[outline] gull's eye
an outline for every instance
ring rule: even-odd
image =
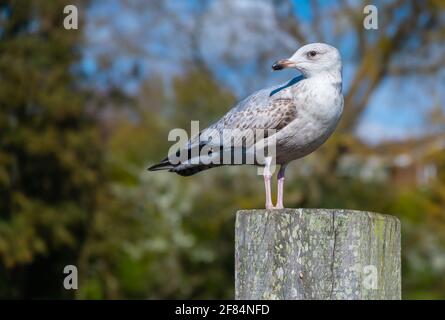
[[[317,52],[315,51],[309,51],[307,55],[311,58],[311,57],[315,57],[317,54]]]

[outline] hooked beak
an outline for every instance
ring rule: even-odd
[[[281,70],[285,68],[294,67],[296,67],[296,63],[295,63],[290,60],[286,59],[276,61],[272,66],[272,69],[276,71],[277,70]]]

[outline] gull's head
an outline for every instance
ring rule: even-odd
[[[322,43],[314,43],[303,46],[299,49],[288,59],[279,60],[272,65],[272,70],[280,70],[286,68],[295,68],[308,77],[314,76],[325,72],[332,73],[341,72],[342,65],[340,53],[335,47]]]

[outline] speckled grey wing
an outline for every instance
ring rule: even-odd
[[[216,131],[221,137],[227,129],[237,130],[255,129],[274,130],[279,131],[296,118],[296,113],[297,107],[294,101],[295,92],[300,82],[305,78],[302,76],[298,76],[285,83],[258,91],[241,101],[221,118],[207,128],[201,131],[199,135],[192,138],[187,145],[195,145],[201,138],[212,135]],[[211,144],[217,144],[216,141]]]
[[[245,147],[250,146],[261,138],[264,138],[280,130],[297,118],[297,106],[292,98],[282,95],[271,97],[270,95],[271,89],[267,90],[262,90],[248,97],[231,110],[218,121],[201,132],[201,139],[211,135],[216,131],[222,138],[223,143],[229,142],[236,145],[241,143],[241,138],[246,139],[242,142]],[[215,141],[215,143],[209,142],[215,146],[221,142]],[[233,135],[235,139],[230,140]]]

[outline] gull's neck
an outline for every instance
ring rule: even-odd
[[[306,79],[312,79],[323,82],[324,83],[333,85],[340,93],[342,89],[342,75],[341,68],[339,69],[327,70],[325,71],[313,73],[306,74],[304,75]]]

